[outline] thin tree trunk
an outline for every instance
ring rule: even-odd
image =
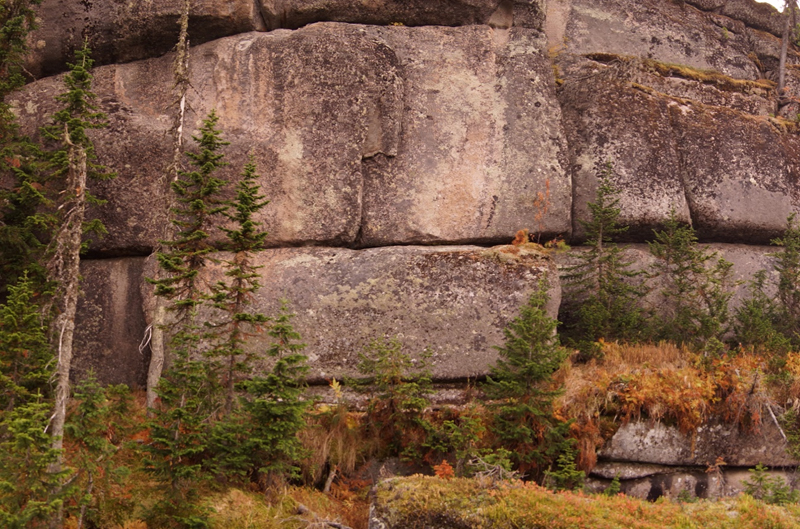
[[[778,81],[777,91],[776,116],[783,105],[782,102],[786,97],[785,90],[786,65],[789,41],[793,22],[795,19],[796,0],[786,0],[785,4],[784,13],[785,24],[782,38],[779,62]]]
[[[164,172],[163,187],[166,197],[164,231],[161,240],[168,240],[174,231],[170,222],[170,212],[174,204],[174,196],[171,190],[171,183],[177,180],[182,166],[183,148],[183,132],[187,107],[187,94],[189,85],[188,66],[189,55],[188,26],[190,10],[190,0],[184,0],[180,20],[180,30],[174,65],[174,74],[177,110],[175,116],[172,129],[173,141],[173,158],[171,164]],[[157,397],[156,388],[160,380],[166,356],[166,338],[164,330],[168,318],[167,300],[161,297],[156,297],[151,329],[151,339],[150,343],[151,355],[147,376],[146,405],[148,409],[153,409]],[[162,251],[164,247],[159,243],[154,249],[153,256]],[[155,278],[161,279],[161,270],[157,267]]]
[[[51,466],[50,471],[57,474],[61,471],[63,463],[63,437],[67,406],[70,395],[70,375],[73,352],[73,342],[80,283],[80,253],[86,207],[87,155],[85,148],[71,144],[68,130],[65,125],[64,139],[69,149],[69,167],[66,184],[67,193],[75,193],[74,198],[63,203],[62,208],[68,208],[61,226],[55,240],[55,251],[49,264],[50,278],[58,283],[56,297],[60,312],[54,321],[51,337],[56,343],[54,348],[57,352],[55,408],[49,428],[53,439],[52,448],[59,451],[56,460]],[[51,521],[51,527],[57,528],[62,525],[63,512],[59,511]]]

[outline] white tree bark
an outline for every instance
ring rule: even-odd
[[[170,212],[174,204],[173,195],[170,188],[171,183],[177,180],[182,166],[183,148],[183,133],[187,108],[187,94],[189,86],[188,64],[189,56],[188,24],[191,6],[189,0],[184,0],[179,24],[180,30],[174,65],[174,90],[176,94],[175,103],[177,107],[172,127],[173,145],[173,156],[172,161],[163,174],[163,185],[167,199],[164,209],[166,220],[162,240],[168,240],[173,234],[172,224],[169,222]],[[150,345],[151,355],[148,369],[146,395],[146,405],[150,410],[154,407],[157,396],[156,389],[162,374],[166,356],[166,334],[164,330],[168,320],[167,301],[161,297],[156,297],[151,327],[151,336]],[[163,247],[159,244],[155,247],[151,257],[162,251]],[[163,276],[160,268],[156,269],[155,279],[159,279]]]

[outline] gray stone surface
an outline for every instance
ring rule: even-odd
[[[727,465],[734,466],[753,467],[760,463],[766,466],[795,466],[799,463],[786,452],[786,444],[774,424],[767,416],[763,422],[759,432],[747,433],[739,431],[734,425],[711,423],[699,428],[689,436],[682,434],[677,428],[660,423],[634,422],[622,426],[615,434],[598,452],[598,457],[603,460],[679,466],[683,465],[702,466],[714,464],[718,457],[722,457]]]
[[[368,27],[323,22],[295,31],[249,33],[208,43],[193,49],[188,137],[211,108],[217,108],[224,137],[231,142],[223,177],[234,180],[251,151],[259,167],[263,189],[272,202],[261,217],[270,233],[269,246],[315,245],[362,246],[419,243],[496,243],[509,241],[517,230],[526,227],[549,236],[570,232],[571,185],[565,170],[566,148],[544,40],[531,30],[496,31],[486,26],[455,28]],[[167,131],[170,125],[171,55],[157,59],[97,68],[94,88],[111,125],[93,134],[100,161],[119,173],[117,180],[92,186],[94,193],[110,202],[95,212],[107,225],[110,235],[91,248],[97,255],[143,254],[163,235],[165,191],[158,178],[170,158]],[[28,85],[15,99],[23,129],[33,134],[54,108],[52,97],[63,90],[59,76]],[[537,222],[536,196],[549,190],[550,205]]]
[[[259,0],[264,19],[269,29],[282,28],[294,29],[314,22],[327,21],[382,25],[399,24],[409,26],[433,25],[438,26],[456,26],[476,24],[488,24],[498,27],[519,26],[540,29],[544,21],[544,0],[380,0],[368,1],[338,0]]]
[[[723,16],[712,17],[691,7],[683,8],[676,2],[653,0],[554,0],[548,8],[548,18],[553,11],[554,21],[548,23],[548,35],[552,45],[558,46],[573,54],[600,52],[637,56],[704,69],[711,69],[736,78],[756,79],[761,77],[757,67],[748,55],[751,50],[747,32],[742,23],[739,32],[734,20]]]
[[[255,298],[255,309],[269,315],[276,314],[282,297],[290,301],[290,308],[296,315],[292,324],[303,337],[311,369],[310,380],[318,382],[355,375],[360,352],[372,341],[383,337],[398,338],[404,346],[404,351],[416,358],[428,347],[432,353],[430,369],[434,380],[466,379],[486,374],[498,355],[492,347],[502,343],[504,325],[519,314],[519,308],[537,287],[542,274],[547,273],[551,280],[548,312],[555,318],[560,300],[560,289],[553,263],[537,249],[527,246],[502,246],[488,249],[466,246],[425,247],[404,246],[359,250],[324,248],[271,249],[260,252],[256,259],[263,286]],[[255,351],[265,350],[271,338],[262,334],[250,339],[248,347]],[[221,280],[224,272],[220,265],[212,265],[202,277],[210,281]],[[200,318],[214,321],[214,314],[203,313]],[[151,298],[150,287],[145,286],[145,298]]]
[[[716,499],[735,496],[745,491],[748,482],[752,482],[753,475],[748,469],[726,465],[715,468],[706,466],[690,467],[601,461],[591,472],[585,483],[590,492],[601,492],[607,488],[615,477],[619,477],[621,493],[653,501],[663,496],[676,500],[681,496]],[[794,483],[794,470],[771,469],[766,472],[771,479],[780,479],[789,485]]]
[[[193,49],[189,103],[191,108],[185,132],[188,150],[195,146],[190,138],[210,110],[217,109],[224,138],[232,143],[226,150],[229,165],[218,175],[234,181],[251,152],[259,168],[262,189],[272,202],[260,218],[270,233],[269,245],[327,244],[342,245],[353,243],[359,228],[363,190],[361,158],[379,153],[396,154],[403,88],[394,51],[355,25],[323,24],[292,32],[249,33],[212,42]],[[157,59],[97,68],[94,86],[103,110],[108,113],[110,126],[92,134],[100,161],[118,172],[118,179],[93,186],[94,193],[109,203],[93,212],[106,222],[109,235],[91,248],[109,255],[147,252],[163,234],[166,193],[160,176],[171,158],[168,131],[171,124],[171,55]],[[29,84],[16,98],[23,129],[33,134],[55,107],[51,97],[63,90],[60,76]]]
[[[800,191],[795,184],[800,172],[800,141],[787,125],[768,117],[666,95],[621,77],[619,68],[584,63],[571,72],[559,95],[568,139],[574,191],[573,223],[577,238],[581,235],[579,220],[588,218],[587,203],[596,199],[597,174],[608,160],[613,164],[615,174],[611,181],[621,190],[621,222],[631,225],[627,238],[640,241],[649,237],[652,229],[665,219],[673,207],[682,220],[691,220],[701,240],[766,244],[784,231],[789,213],[800,212]]]
[[[145,383],[149,354],[147,350],[139,352],[139,346],[143,339],[146,325],[140,288],[143,280],[144,258],[120,258],[100,260],[84,260],[81,264],[82,286],[83,295],[79,299],[72,374],[72,379],[82,379],[92,369],[100,382],[110,384],[125,384],[142,387]]]
[[[404,344],[404,351],[416,358],[427,347],[431,352],[431,372],[436,380],[461,379],[486,374],[497,357],[493,347],[502,343],[502,328],[518,314],[519,308],[537,286],[541,275],[549,271],[552,279],[549,312],[555,317],[560,300],[560,289],[551,264],[538,250],[507,246],[485,250],[473,247],[423,247],[406,246],[362,250],[330,249],[279,249],[261,252],[258,259],[264,287],[259,293],[255,307],[267,314],[276,313],[279,298],[287,297],[296,316],[294,326],[304,337],[313,377],[318,380],[354,375],[359,353],[375,338],[396,337]],[[251,346],[262,351],[269,338],[262,336],[254,339]],[[213,278],[221,277],[217,268]]]
[[[74,57],[74,50],[81,47],[86,39],[98,64],[125,62],[159,56],[173,49],[178,39],[178,20],[183,0],[44,0],[38,9],[39,29],[32,34],[30,39],[32,52],[27,59],[27,70],[37,77],[51,75],[65,70]],[[191,44],[196,45],[222,37],[265,28],[255,0],[193,0],[189,29]]]
[[[566,150],[559,109],[554,90],[551,66],[544,53],[545,41],[535,33],[521,28],[502,33],[485,27],[464,28],[389,28],[373,30],[397,53],[403,69],[405,91],[403,125],[396,157],[378,156],[365,163],[365,208],[359,243],[366,246],[406,243],[476,242],[499,244],[524,227],[543,232],[546,237],[570,233],[571,185],[566,173]],[[537,223],[536,195],[549,192],[550,208]]]

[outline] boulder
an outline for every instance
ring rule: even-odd
[[[307,345],[312,380],[321,381],[355,375],[360,352],[373,341],[380,338],[399,338],[405,351],[417,360],[426,348],[431,354],[431,374],[435,380],[467,379],[486,374],[498,355],[492,346],[502,345],[504,326],[519,314],[520,307],[537,287],[543,275],[547,274],[550,283],[548,313],[555,318],[560,301],[560,290],[555,268],[549,258],[533,245],[485,249],[465,246],[437,247],[404,246],[356,250],[328,248],[277,249],[260,252],[256,259],[263,286],[257,295],[253,308],[268,315],[277,314],[281,297],[289,300],[291,309],[296,315],[292,323]],[[270,339],[265,334],[251,338],[249,346],[253,351],[265,351]],[[222,279],[223,269],[218,265],[210,267],[206,275],[211,281]]]
[[[126,384],[133,387],[144,387],[150,354],[146,347],[139,349],[146,337],[145,332],[146,326],[141,289],[145,258],[118,258],[100,260],[83,260],[81,264],[82,286],[83,294],[79,300],[77,313],[72,378],[83,379],[91,369],[100,381],[107,384]]]
[[[714,70],[735,78],[756,79],[760,77],[758,67],[748,55],[751,51],[749,36],[744,25],[721,15],[713,16],[675,2],[660,0],[564,0],[564,2],[552,2],[548,10],[548,18],[553,12],[553,21],[548,23],[548,35],[551,45],[572,54],[583,54],[601,52],[624,55],[634,53],[639,56],[664,62],[685,65],[704,70]]]
[[[587,202],[594,202],[598,174],[609,160],[614,170],[612,181],[621,191],[622,222],[631,225],[628,239],[643,240],[674,208],[680,219],[691,220],[701,239],[709,241],[767,244],[784,230],[788,214],[800,211],[800,194],[795,184],[800,174],[800,143],[792,125],[766,116],[755,116],[746,112],[666,95],[620,75],[619,68],[585,64],[580,70],[587,75],[572,77],[565,82],[560,94],[570,151],[570,164],[574,186],[574,229],[578,239],[582,236],[579,220],[588,218]]]
[[[393,48],[402,65],[405,90],[403,124],[397,156],[378,156],[365,162],[364,212],[359,244],[365,246],[416,243],[501,243],[521,228],[528,228],[546,238],[570,233],[571,184],[565,170],[566,150],[559,106],[555,96],[551,65],[544,54],[545,40],[530,30],[516,28],[506,33],[484,27],[463,28],[379,28],[371,30]],[[548,197],[537,206],[537,196]]]
[[[702,426],[690,435],[684,435],[675,427],[661,423],[633,422],[622,426],[598,452],[600,460],[623,462],[645,463],[678,466],[712,466],[720,456],[728,466],[754,467],[758,464],[781,467],[797,466],[800,462],[789,455],[786,442],[768,415],[761,424],[760,431],[751,433],[741,431],[734,425],[722,423],[712,423]]]
[[[217,109],[224,138],[232,143],[224,150],[229,165],[218,175],[234,182],[251,153],[260,170],[262,190],[272,201],[260,218],[270,233],[269,245],[325,244],[344,245],[353,243],[359,228],[363,187],[361,159],[379,152],[395,154],[400,123],[402,84],[394,51],[356,26],[328,23],[293,32],[249,33],[216,41],[193,48],[188,116],[185,137],[188,151],[196,147],[190,137],[212,109]],[[171,158],[172,68],[172,56],[95,69],[94,89],[102,109],[108,114],[109,127],[92,132],[99,161],[118,172],[117,180],[92,184],[94,193],[109,203],[92,211],[107,224],[109,235],[91,247],[94,253],[109,255],[147,253],[165,233],[164,213],[169,196],[162,175]],[[63,90],[61,76],[32,83],[17,95],[16,105],[23,128],[30,134],[54,112],[53,96]],[[218,242],[222,235],[216,231],[212,235]]]
[[[284,28],[294,29],[314,22],[331,21],[378,25],[392,25],[421,26],[425,25],[446,26],[457,26],[477,24],[487,24],[497,27],[517,26],[540,29],[544,21],[544,0],[382,0],[372,1],[332,0],[259,0],[261,11],[269,29]]]
[[[653,501],[663,496],[673,499],[678,499],[682,497],[719,499],[725,497],[735,496],[745,491],[747,485],[753,481],[753,475],[748,469],[726,465],[689,467],[620,462],[601,462],[590,472],[585,484],[588,491],[598,493],[606,489],[615,477],[619,479],[621,492],[627,495]],[[793,483],[794,469],[774,469],[765,471],[771,480],[779,479],[789,484]]]
[[[38,10],[39,29],[30,35],[31,48],[26,67],[33,76],[40,77],[66,71],[68,62],[74,60],[74,50],[87,41],[98,64],[123,62],[160,56],[174,48],[178,37],[178,20],[183,4],[183,0],[157,0],[141,1],[113,0],[44,0]],[[222,37],[265,28],[255,0],[233,0],[222,2],[214,0],[194,0],[189,25],[190,42],[195,45]]]
[[[686,196],[699,237],[706,240],[766,244],[785,229],[787,216],[800,211],[800,190],[796,184],[800,175],[800,140],[796,134],[790,134],[771,118],[754,116],[723,108],[692,104],[678,105],[671,108],[681,159],[681,169]]]
[[[559,95],[564,115],[564,124],[569,146],[573,188],[573,232],[577,241],[585,235],[580,221],[590,219],[588,203],[595,202],[599,175],[609,168],[612,184],[620,190],[620,223],[630,227],[624,239],[642,241],[651,237],[653,229],[661,225],[673,209],[681,220],[689,222],[690,213],[684,190],[681,161],[676,134],[672,123],[670,105],[675,103],[667,98],[655,96],[633,87],[627,82],[618,80],[614,69],[600,67],[596,70],[586,70],[587,76],[564,83]]]
[[[189,121],[186,133],[187,147],[194,148],[189,136],[213,107],[218,111],[230,165],[220,175],[234,182],[251,152],[260,170],[262,190],[272,201],[260,218],[270,233],[269,246],[325,245],[352,246],[422,243],[496,243],[509,241],[521,227],[550,236],[570,233],[571,185],[565,170],[566,148],[544,40],[533,30],[518,28],[500,31],[482,25],[459,28],[368,27],[322,22],[295,31],[253,32],[193,47]],[[117,180],[93,184],[93,192],[109,203],[93,212],[106,223],[110,235],[92,246],[93,255],[146,254],[165,233],[166,187],[161,176],[170,159],[172,56],[95,69],[94,89],[111,125],[92,133],[100,161],[118,172]],[[24,131],[34,134],[55,108],[51,98],[63,90],[60,76],[30,84],[14,98]]]
[[[459,380],[486,375],[498,356],[493,346],[502,345],[504,325],[519,315],[519,310],[546,274],[549,280],[547,313],[555,319],[560,301],[560,288],[555,267],[548,256],[534,245],[482,248],[470,246],[430,247],[407,246],[356,250],[329,248],[270,249],[258,253],[255,260],[263,287],[255,296],[253,309],[268,315],[276,315],[284,298],[295,316],[291,322],[306,342],[312,382],[357,375],[356,367],[361,351],[377,338],[398,338],[406,352],[417,360],[426,348],[431,352],[431,374],[436,381]],[[79,305],[74,376],[81,379],[91,368],[104,383],[144,384],[150,349],[138,350],[145,337],[153,302],[152,287],[144,279],[154,275],[154,259],[131,257],[111,259],[85,260],[82,264],[84,298]],[[263,352],[271,341],[267,335],[252,336],[246,347],[255,352]],[[210,263],[203,276],[205,281],[223,280],[224,265]],[[210,321],[219,316],[208,309],[200,317]]]

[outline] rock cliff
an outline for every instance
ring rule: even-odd
[[[776,110],[775,82],[782,25],[774,8],[748,0],[481,0],[396,1],[202,0],[195,3],[190,21],[191,49],[190,136],[213,107],[228,142],[226,179],[234,181],[249,153],[257,161],[264,191],[272,201],[261,218],[270,234],[260,259],[265,286],[257,305],[271,311],[280,296],[290,299],[307,342],[315,379],[349,374],[359,348],[377,334],[397,335],[413,351],[433,347],[435,379],[459,379],[485,373],[507,322],[544,272],[551,278],[551,313],[555,315],[561,296],[554,264],[535,250],[490,246],[510,242],[518,228],[579,243],[588,203],[594,198],[599,168],[612,161],[630,242],[644,242],[672,211],[693,224],[704,243],[719,243],[741,279],[751,277],[754,262],[765,262],[768,242],[782,232],[788,214],[800,211],[800,141],[796,101]],[[170,125],[171,49],[177,37],[178,0],[125,1],[45,0],[40,9],[41,28],[33,35],[28,69],[36,78],[13,98],[23,129],[35,136],[62,88],[60,75],[76,45],[88,38],[98,60],[94,87],[111,126],[93,133],[100,160],[120,175],[92,190],[108,204],[93,211],[109,227],[109,236],[93,244],[83,265],[85,281],[78,366],[92,363],[106,381],[143,384],[149,352],[139,347],[149,316],[151,293],[143,280],[153,265],[146,259],[162,231],[166,195],[158,177],[170,159],[166,136]],[[791,50],[788,87],[800,95],[800,57]]]

